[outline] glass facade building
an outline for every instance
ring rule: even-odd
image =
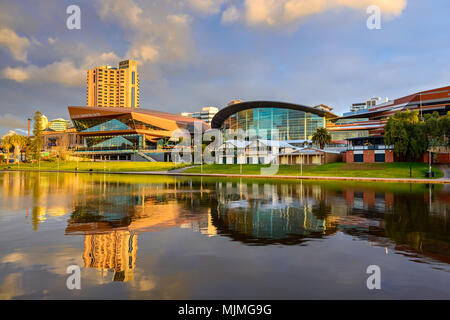
[[[78,135],[82,137],[86,146],[78,148],[81,152],[88,151],[112,151],[116,150],[123,151],[152,150],[157,148],[163,143],[168,145],[174,131],[180,129],[186,130],[192,135],[194,131],[194,125],[195,119],[158,111],[140,109],[110,108],[82,107],[70,106],[69,111],[73,123]],[[208,128],[206,124],[202,123],[202,130],[204,131]]]
[[[277,129],[279,136],[278,140],[310,140],[317,127],[326,127],[326,118],[316,113],[293,109],[286,108],[268,107],[259,108],[257,107],[239,111],[226,118],[220,129],[231,129],[254,130],[257,135],[267,136],[268,139],[272,139],[271,134],[272,129]]]

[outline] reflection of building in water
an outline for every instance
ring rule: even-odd
[[[394,194],[391,192],[378,192],[374,190],[366,190],[350,188],[344,189],[344,197],[349,209],[350,213],[355,210],[360,210],[365,212],[369,210],[374,213],[384,213],[388,208],[392,208],[394,201]]]
[[[333,208],[327,201],[327,196],[320,187],[308,185],[288,184],[283,185],[267,184],[217,183],[219,205],[212,212],[213,222],[220,234],[229,236],[236,240],[246,243],[259,244],[272,244],[279,243],[288,245],[301,243],[311,238],[321,237],[325,235],[333,234],[336,230],[333,219],[329,219]]]
[[[125,281],[133,280],[133,272],[135,268],[137,253],[137,235],[125,230],[119,230],[104,234],[99,234],[85,235],[84,246],[85,246],[83,256],[85,267],[94,268],[102,270],[113,270],[114,274],[113,281]]]
[[[180,225],[180,228],[189,229],[200,233],[209,236],[207,237],[212,237],[217,235],[217,229],[215,225],[213,224],[213,220],[211,214],[211,210],[212,209],[208,208],[208,219],[206,222],[204,219],[199,221],[184,223]]]

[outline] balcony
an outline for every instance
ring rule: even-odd
[[[393,150],[394,148],[394,146],[378,145],[368,145],[364,146],[349,146],[348,145],[347,150],[351,151],[366,150]]]

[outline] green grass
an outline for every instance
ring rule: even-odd
[[[358,164],[336,163],[331,163],[323,165],[304,165],[302,175],[307,176],[350,177],[393,178],[410,178],[410,165],[412,169],[412,178],[425,178],[425,174],[428,170],[428,165],[423,163],[370,163]],[[78,171],[111,172],[163,171],[176,169],[189,166],[185,164],[176,164],[169,162],[132,162],[123,161],[119,162],[78,162]],[[242,173],[240,165],[228,165],[214,164],[212,165],[204,165],[186,169],[184,173],[227,174],[260,175],[262,167],[270,167],[267,165],[242,165]],[[39,164],[18,164],[0,165],[0,170],[25,170],[36,171],[40,169],[42,171],[76,171],[77,162],[61,162],[58,169],[58,162],[41,161],[39,169]],[[299,165],[280,165],[277,175],[293,175],[297,176],[301,175],[301,169]],[[435,178],[439,178],[443,176],[442,172],[434,168]]]
[[[410,165],[412,169],[412,178],[425,178],[425,174],[428,170],[428,165],[423,163],[370,163],[358,164],[336,163],[331,163],[322,165],[304,165],[302,175],[307,176],[351,177],[391,178],[410,178]],[[242,165],[242,173],[240,165],[229,165],[213,164],[211,165],[204,165],[202,169],[200,166],[187,169],[183,172],[190,173],[205,173],[228,174],[260,175],[262,167],[268,167],[268,165]],[[300,165],[280,165],[277,175],[301,175],[301,170]],[[443,176],[442,172],[434,168],[435,178],[439,178]]]
[[[112,172],[126,172],[149,171],[162,171],[175,169],[184,167],[187,165],[181,164],[177,165],[170,162],[132,162],[122,161],[120,162],[78,162],[78,171],[86,171],[101,172],[105,171]],[[40,161],[40,167],[37,163],[33,164],[23,163],[19,164],[0,165],[0,170],[6,170],[9,166],[9,170],[28,170],[35,171],[39,170],[46,171],[76,171],[77,166],[77,162],[72,161],[64,162],[61,161],[58,168],[58,162]]]

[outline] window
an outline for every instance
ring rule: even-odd
[[[131,96],[132,100],[132,103],[131,104],[133,108],[135,105],[135,89],[133,86],[132,88]]]
[[[135,73],[133,70],[132,75],[132,84],[135,84]]]

